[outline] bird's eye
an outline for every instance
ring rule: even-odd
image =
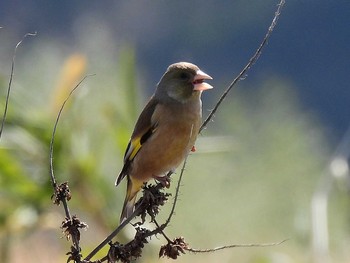
[[[183,71],[180,75],[180,78],[183,80],[185,80],[189,78],[188,74],[184,72]]]

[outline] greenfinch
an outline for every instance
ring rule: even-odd
[[[169,172],[174,172],[191,150],[194,151],[194,145],[200,128],[202,112],[201,105],[201,93],[205,90],[212,89],[214,87],[203,81],[213,79],[209,75],[200,70],[196,65],[186,62],[181,62],[170,65],[157,85],[155,92],[141,113],[137,121],[124,156],[124,165],[116,181],[116,186],[121,182],[124,177],[127,177],[127,188],[126,195],[120,220],[121,223],[133,213],[136,198],[144,183],[153,178],[165,184],[169,184],[169,178],[165,175]]]

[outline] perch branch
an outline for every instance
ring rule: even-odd
[[[134,217],[140,214],[142,207],[142,203],[141,203],[128,218],[123,221],[111,234],[107,237],[87,256],[86,256],[84,260],[87,261],[88,261],[99,251],[106,245],[110,242],[111,242],[114,237],[131,221]]]

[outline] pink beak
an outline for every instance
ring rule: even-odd
[[[202,91],[214,88],[210,85],[209,84],[204,82],[204,80],[209,80],[213,79],[212,77],[200,70],[198,70],[195,75],[193,83],[194,85],[194,90],[201,91]]]

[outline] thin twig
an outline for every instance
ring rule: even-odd
[[[157,227],[156,230],[160,230],[159,231],[168,242],[171,242],[171,239],[165,234],[164,230],[166,226],[165,224],[161,225],[159,225],[159,224],[156,219],[157,218],[154,218],[152,219],[156,226]]]
[[[174,214],[176,205],[177,203],[180,187],[180,186],[185,169],[187,162],[187,161],[189,154],[187,154],[183,163],[178,181],[176,188],[176,190],[174,200],[172,207],[172,208],[166,221],[163,225],[164,225],[164,229],[170,223],[171,219]]]
[[[206,253],[213,252],[225,249],[234,248],[238,248],[257,247],[263,247],[276,246],[281,244],[289,240],[290,239],[287,239],[281,240],[283,241],[272,243],[263,243],[243,244],[239,244],[227,245],[209,249],[202,249],[186,248],[184,249],[190,252],[197,253]]]
[[[8,109],[9,100],[13,77],[14,73],[15,65],[15,59],[17,51],[18,48],[27,36],[36,36],[37,33],[35,32],[33,33],[26,33],[23,37],[17,44],[15,47],[12,59],[11,70],[10,75],[7,92],[6,98],[4,111],[0,129],[0,139],[2,134]]]
[[[85,76],[73,89],[72,89],[67,97],[61,106],[61,107],[57,116],[54,126],[51,138],[49,150],[50,166],[50,173],[52,185],[54,189],[56,188],[57,184],[54,174],[53,163],[53,153],[54,141],[58,123],[63,110],[65,105],[73,93],[87,77],[93,76],[95,74],[93,74]]]
[[[262,52],[262,50],[267,43],[276,25],[282,9],[285,3],[285,0],[281,0],[276,11],[273,19],[263,40],[257,50],[243,69],[239,74],[232,82],[224,92],[221,96],[217,103],[203,123],[199,131],[199,133],[206,127],[209,122],[214,116],[219,107],[230,91],[240,80],[244,79],[244,78],[249,70],[259,58]]]
[[[55,192],[57,191],[57,183],[54,175],[53,162],[53,153],[54,141],[58,123],[63,110],[66,103],[73,93],[87,77],[92,76],[93,75],[87,75],[73,88],[63,103],[60,109],[55,122],[51,138],[49,150],[50,166],[50,173],[52,185]],[[67,201],[65,197],[60,200],[62,203],[64,208],[66,219],[67,220],[71,220],[72,218],[69,209]],[[76,251],[80,251],[79,240],[75,235],[71,236]]]
[[[138,207],[135,208],[134,212],[119,225],[112,233],[108,236],[92,251],[85,257],[84,261],[88,261],[99,251],[113,239],[129,222],[136,216],[141,212],[141,208],[143,204],[142,202]]]

